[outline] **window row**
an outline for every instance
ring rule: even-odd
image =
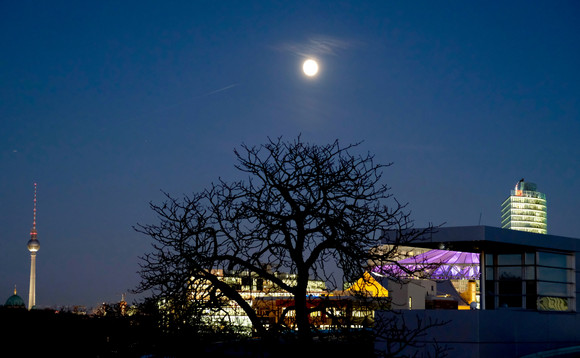
[[[504,296],[500,295],[498,296],[486,296],[486,309],[511,308],[518,308],[545,311],[570,311],[571,307],[570,307],[572,300],[566,297],[556,297],[531,295],[525,296]]]
[[[548,252],[525,252],[527,253],[505,254],[485,254],[485,263],[486,267],[497,266],[533,265],[562,268],[572,268],[571,261],[573,256],[563,254]]]
[[[486,280],[486,285],[485,289],[486,295],[535,295],[546,296],[571,297],[573,293],[572,291],[573,285],[570,283],[548,282],[538,281],[496,281]]]
[[[501,266],[499,267],[486,267],[486,280],[498,280],[502,281],[507,280],[530,280],[547,281],[568,283],[572,281],[573,270],[569,269],[535,266]]]

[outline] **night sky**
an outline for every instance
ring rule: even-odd
[[[138,223],[156,223],[148,202],[161,202],[164,191],[178,196],[202,190],[221,177],[230,180],[242,178],[235,170],[233,149],[244,143],[257,145],[281,136],[290,140],[301,134],[304,141],[325,144],[338,139],[344,144],[362,141],[359,153],[373,152],[380,163],[395,163],[383,173],[398,201],[407,202],[418,227],[431,223],[452,226],[478,225],[499,226],[500,205],[520,178],[535,182],[548,199],[548,233],[580,239],[580,102],[580,6],[576,1],[442,2],[392,1],[261,2],[197,1],[141,1],[82,2],[62,1],[3,1],[0,7],[0,304],[11,295],[14,285],[27,302],[30,259],[26,246],[32,224],[34,182],[38,183],[38,208],[37,305],[42,308],[69,305],[95,306],[102,302],[116,302],[138,284],[138,257],[149,250],[150,240],[131,228]],[[315,78],[305,78],[300,65],[308,56],[319,60],[320,72]]]

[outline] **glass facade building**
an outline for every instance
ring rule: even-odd
[[[574,311],[576,306],[575,299],[575,257],[572,253],[554,252],[529,249],[523,252],[503,253],[485,253],[485,289],[486,309],[493,309],[505,307],[527,309],[542,311]]]
[[[516,185],[510,196],[503,202],[501,212],[501,227],[505,229],[509,229],[529,232],[543,234],[547,234],[547,204],[545,194],[537,191],[537,187],[535,183],[526,182],[522,179]]]
[[[420,319],[427,323],[429,319],[447,321],[444,327],[428,331],[429,337],[442,346],[450,348],[448,356],[466,358],[493,357],[498,358],[509,357],[570,356],[579,357],[580,347],[580,291],[580,239],[564,237],[547,234],[539,239],[536,233],[485,226],[463,226],[459,227],[441,227],[425,235],[414,243],[418,248],[414,250],[405,248],[405,252],[419,252],[420,258],[404,261],[411,270],[417,263],[438,277],[451,272],[450,279],[461,278],[458,282],[475,283],[478,307],[467,310],[445,306],[426,306],[422,312],[403,310],[397,313],[400,325]],[[394,316],[390,311],[376,311],[375,322],[385,322]],[[401,234],[394,230],[384,233],[383,244],[388,245]],[[401,353],[409,356],[425,354],[424,347],[411,351]],[[381,340],[387,341],[384,337],[377,337],[377,348],[385,347]],[[446,254],[441,253],[440,249],[453,250]],[[467,271],[470,264],[478,267]],[[437,292],[442,281],[438,281]],[[422,249],[432,249],[423,253]],[[450,271],[447,267],[455,267]]]
[[[442,228],[417,242],[424,249],[433,248],[415,256],[396,261],[396,265],[388,263],[374,268],[375,272],[388,275],[397,275],[404,277],[405,273],[418,271],[425,278],[436,280],[451,280],[458,292],[462,293],[461,287],[453,281],[468,283],[475,280],[478,296],[476,300],[483,310],[509,309],[533,311],[572,312],[580,312],[580,304],[576,298],[580,292],[580,287],[575,286],[580,279],[580,240],[549,235],[543,240],[538,240],[536,235],[523,231],[502,229],[483,226]],[[438,249],[445,246],[446,250]]]

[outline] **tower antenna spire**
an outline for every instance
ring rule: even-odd
[[[34,183],[34,193],[33,212],[33,225],[32,230],[35,234],[36,232],[36,220],[37,202],[37,183]]]

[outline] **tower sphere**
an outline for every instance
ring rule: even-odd
[[[38,251],[40,246],[39,243],[37,239],[31,239],[30,241],[29,239],[27,246],[29,251],[32,253],[34,252],[34,253]]]

